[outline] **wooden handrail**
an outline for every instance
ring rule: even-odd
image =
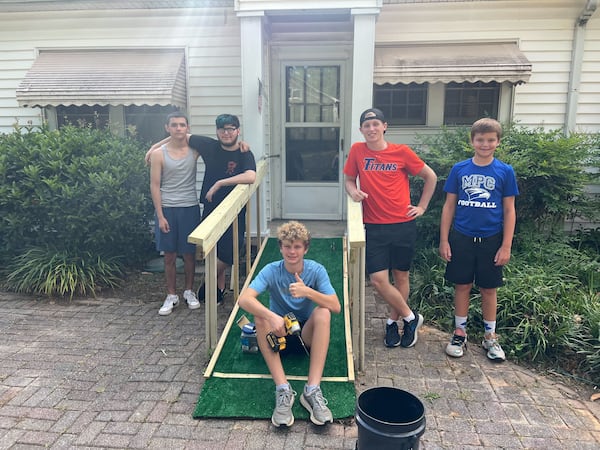
[[[206,297],[205,306],[206,342],[209,350],[214,349],[217,343],[217,315],[216,292],[217,267],[216,244],[234,221],[237,229],[237,220],[239,212],[248,205],[253,194],[257,193],[257,244],[260,248],[260,219],[259,188],[268,171],[268,163],[264,159],[257,162],[255,183],[237,185],[206,219],[202,221],[188,237],[188,242],[196,244],[200,254],[205,260],[205,289]],[[232,272],[232,277],[239,278],[239,251],[237,239],[234,238],[234,262],[236,266]],[[237,278],[234,282],[235,289],[234,296],[237,301],[239,281]],[[250,237],[250,228],[246,227],[246,232]],[[247,252],[246,261],[250,260],[249,252]],[[247,217],[252,212],[247,208]],[[247,264],[247,270],[251,266]]]
[[[213,249],[215,245],[235,219],[244,206],[248,203],[254,192],[258,189],[268,170],[268,162],[264,159],[257,162],[256,179],[254,183],[250,184],[238,184],[232,191],[215,209],[188,237],[188,242],[193,243],[200,247],[203,253],[206,254]]]
[[[365,259],[366,239],[363,221],[362,206],[361,202],[354,202],[350,196],[347,196],[347,207],[348,265],[349,291],[350,309],[352,313],[351,321],[352,323],[352,333],[353,349],[356,351],[357,359],[355,363],[359,370],[364,370],[365,344],[365,312],[366,308],[365,303]]]

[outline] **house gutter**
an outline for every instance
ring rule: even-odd
[[[571,66],[567,96],[567,100],[565,116],[564,133],[569,133],[575,131],[577,110],[580,86],[581,82],[581,69],[584,53],[585,35],[585,31],[587,23],[598,7],[598,0],[588,0],[587,3],[577,19],[574,26],[573,46],[572,51]]]

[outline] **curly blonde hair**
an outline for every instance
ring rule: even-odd
[[[310,234],[307,228],[302,223],[295,221],[290,221],[283,224],[277,228],[277,236],[279,244],[281,245],[283,241],[288,241],[292,242],[298,240],[303,241],[306,248],[308,248],[310,244]]]

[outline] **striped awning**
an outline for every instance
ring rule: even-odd
[[[20,106],[97,105],[173,105],[184,109],[186,105],[186,73],[184,50],[142,49],[112,49],[110,50],[81,50],[41,51],[33,65],[17,88],[16,97]]]
[[[515,84],[527,82],[531,76],[532,66],[528,59],[519,49],[515,43],[467,43],[464,44],[414,45],[398,46],[377,46],[375,52],[374,83],[380,85],[385,84],[439,82],[445,83],[454,82],[509,82]]]

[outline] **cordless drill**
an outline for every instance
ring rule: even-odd
[[[309,353],[301,337],[301,328],[298,320],[295,315],[291,311],[283,316],[285,326],[287,335],[297,336],[305,351],[309,356]],[[278,352],[284,350],[286,347],[286,338],[276,336],[273,332],[269,332],[266,336],[267,341],[274,352]]]

